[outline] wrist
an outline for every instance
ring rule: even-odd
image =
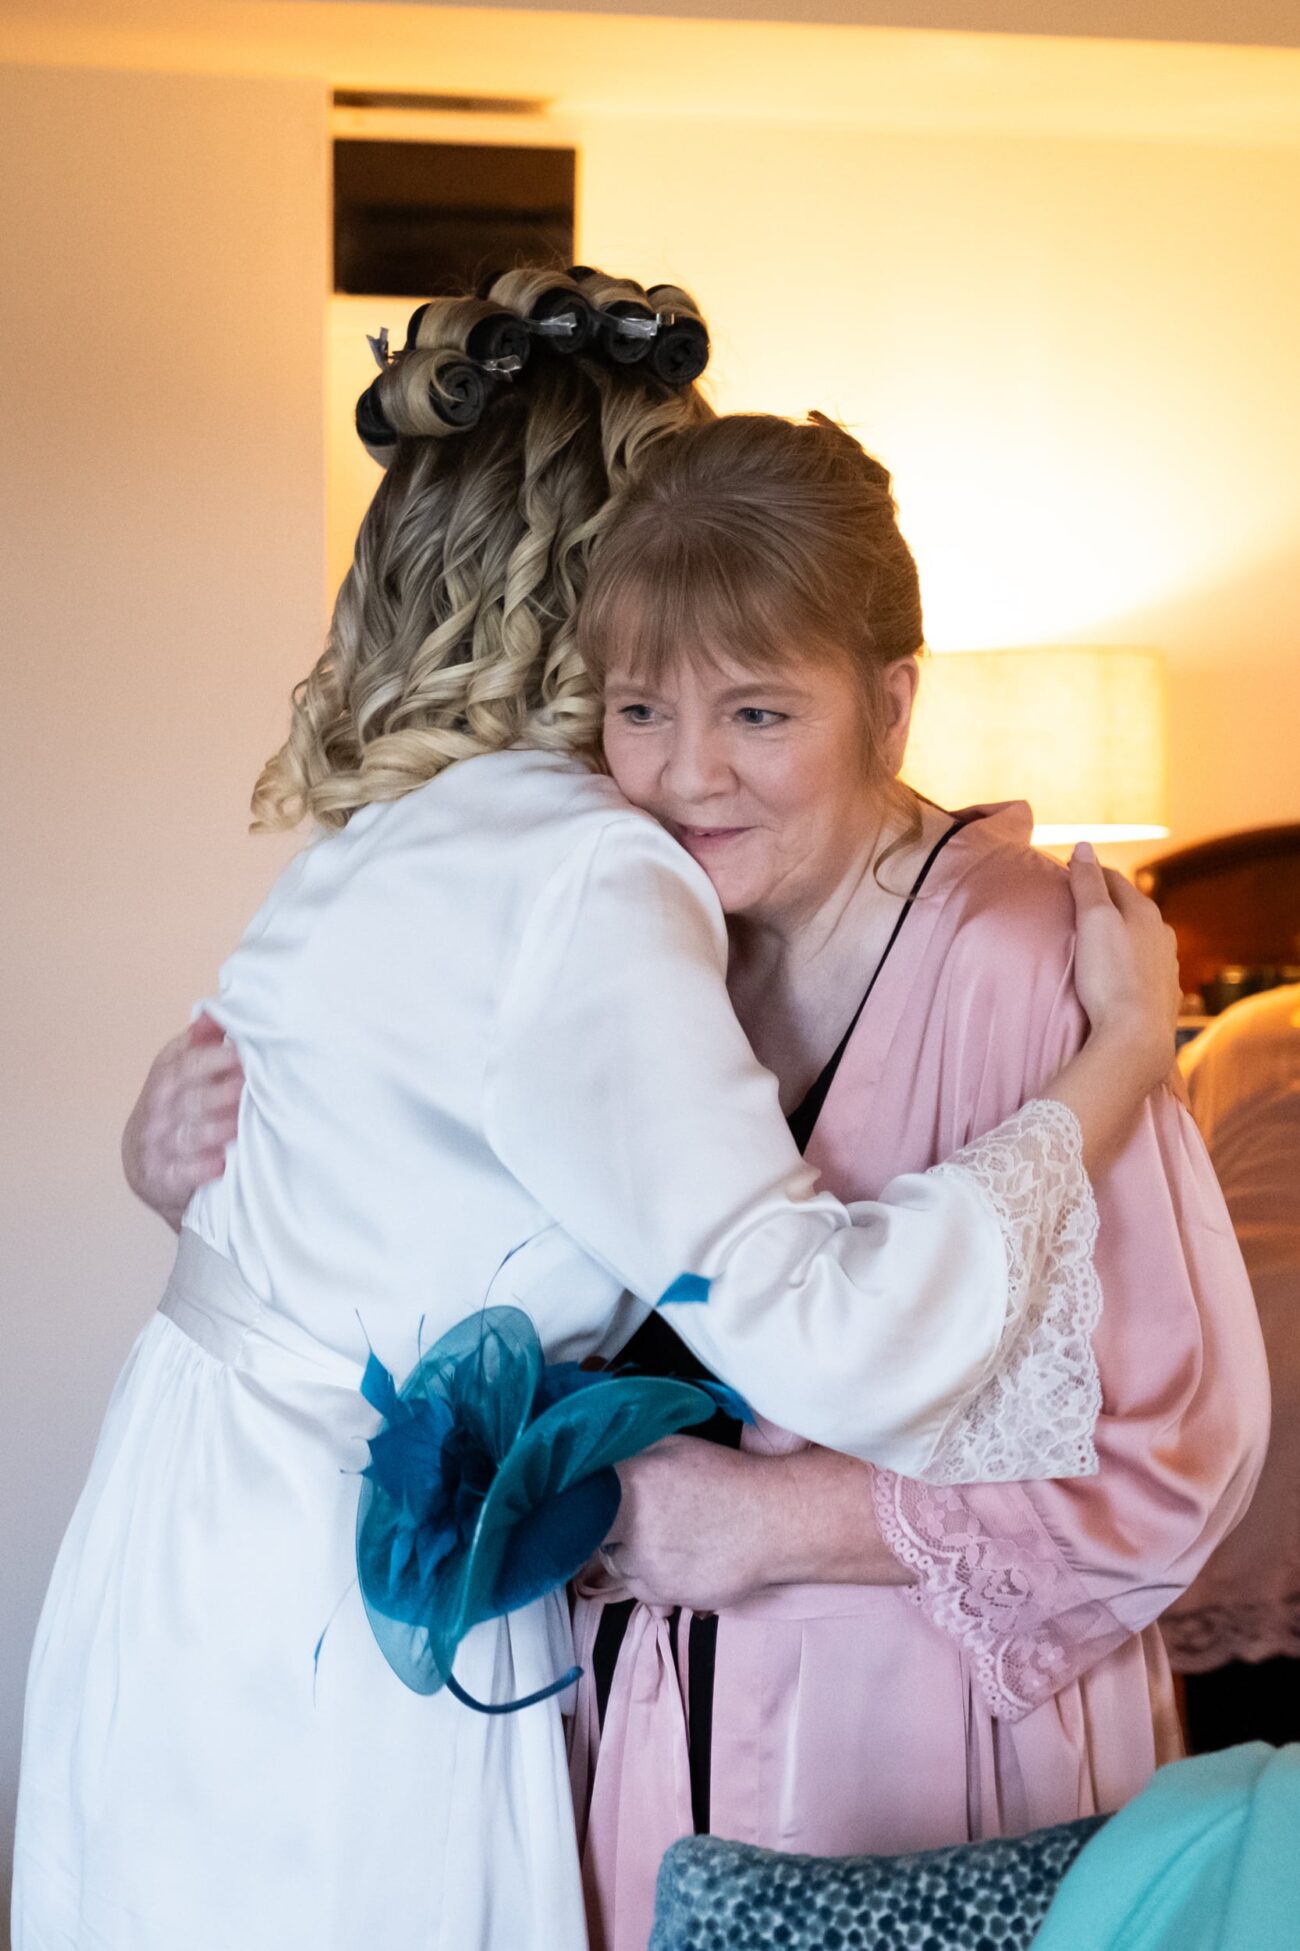
[[[1106,1063],[1117,1077],[1129,1083],[1136,1098],[1144,1097],[1168,1071],[1173,1061],[1172,1045],[1167,1023],[1153,1024],[1149,1011],[1135,1003],[1131,1008],[1114,1012],[1090,1035],[1089,1044],[1095,1058]]]
[[[861,1558],[863,1543],[871,1524],[867,1467],[855,1459],[815,1446],[769,1460],[769,1467],[779,1473],[780,1520],[775,1536],[778,1546],[766,1554],[763,1583],[770,1585],[858,1582],[862,1574]]]
[[[807,1498],[811,1491],[801,1467],[806,1452],[781,1455],[738,1454],[734,1459],[738,1471],[732,1536],[738,1577],[748,1589],[755,1592],[782,1585],[807,1582],[813,1575],[809,1569]]]

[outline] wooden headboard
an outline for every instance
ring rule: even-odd
[[[1135,876],[1138,887],[1154,899],[1177,936],[1184,989],[1202,991],[1224,966],[1300,966],[1300,823],[1250,830],[1213,839],[1170,853],[1141,867]]]

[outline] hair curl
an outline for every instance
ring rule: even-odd
[[[646,301],[642,287],[595,271],[576,281],[549,269],[520,269],[496,278],[479,298],[434,299],[422,310],[411,343],[390,362],[373,391],[395,439],[390,464],[360,528],[352,564],[339,591],[325,652],[294,692],[289,735],[257,780],[252,803],[255,831],[290,829],[306,817],[337,829],[362,805],[401,798],[458,760],[518,745],[591,758],[599,744],[599,704],[577,647],[577,618],[593,552],[609,522],[614,500],[667,438],[713,417],[697,387],[667,384],[646,360],[626,365],[602,355],[600,343],[562,357],[540,344],[513,375],[486,370],[467,356],[470,334],[490,313],[511,312],[525,322],[543,297],[563,286],[603,318],[611,305]],[[673,287],[674,303],[703,327],[693,302]]]

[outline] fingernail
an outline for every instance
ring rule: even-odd
[[[1093,845],[1085,840],[1076,843],[1072,852],[1072,859],[1076,859],[1086,863],[1095,861],[1096,857]]]

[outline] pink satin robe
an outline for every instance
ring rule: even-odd
[[[1149,1103],[1125,1152],[1096,1182],[1103,1317],[1094,1339],[1103,1387],[1098,1476],[1084,1480],[934,1489],[863,1467],[885,1540],[916,1575],[915,1587],[796,1586],[771,1590],[721,1614],[717,1639],[710,1825],[714,1834],[785,1850],[828,1854],[907,1850],[1021,1831],[1121,1805],[1181,1748],[1170,1675],[1156,1621],[1243,1513],[1258,1473],[1267,1427],[1268,1382],[1253,1301],[1219,1188],[1186,1107],[1167,1089]],[[886,962],[839,1069],[807,1152],[841,1198],[874,1197],[896,1173],[927,1168],[999,1122],[1045,1084],[1080,1043],[1087,1028],[1072,987],[1073,904],[1064,873],[1029,847],[1030,809],[1020,804],[985,811],[943,849]],[[572,1736],[572,1768],[593,1951],[646,1951],[657,1865],[668,1842],[692,1829],[684,1705],[689,1616],[682,1617],[674,1665],[665,1620],[637,1606],[621,1651],[601,1735],[590,1677],[580,1685]],[[577,1654],[588,1675],[601,1601],[577,1600]],[[746,1430],[746,1448],[802,1446],[783,1431]]]

